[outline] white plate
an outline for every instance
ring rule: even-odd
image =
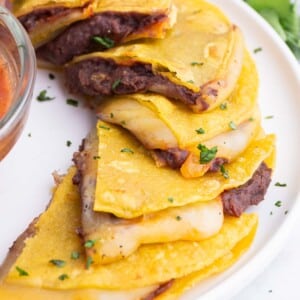
[[[292,224],[300,210],[297,200],[299,193],[300,161],[298,157],[300,150],[299,135],[300,125],[300,77],[297,62],[287,48],[269,26],[246,5],[240,0],[225,1],[221,0],[214,0],[244,32],[248,48],[252,51],[260,46],[263,50],[253,55],[256,60],[259,71],[261,82],[259,101],[261,106],[263,116],[274,116],[274,119],[263,119],[264,127],[267,132],[275,132],[278,138],[277,145],[277,164],[276,171],[265,201],[253,210],[258,211],[260,216],[260,224],[255,241],[249,252],[243,256],[241,260],[225,273],[207,280],[185,295],[183,299],[225,299],[231,297],[254,278],[270,262],[283,246]],[[82,139],[93,125],[94,119],[90,111],[82,107],[73,107],[66,104],[66,99],[70,97],[65,91],[59,76],[54,80],[49,80],[47,71],[39,71],[34,95],[34,99],[43,88],[48,90],[48,95],[57,97],[54,101],[41,103],[33,99],[31,111],[28,123],[18,143],[4,161],[0,163],[0,198],[1,202],[0,219],[0,262],[4,259],[9,247],[18,235],[25,229],[32,219],[44,210],[51,196],[51,189],[53,185],[51,174],[55,169],[62,173],[70,166],[72,154],[78,147]],[[287,183],[287,187],[274,187],[276,181]],[[278,208],[273,204],[278,200],[282,201],[282,207]],[[73,144],[69,147],[65,144],[68,140]]]

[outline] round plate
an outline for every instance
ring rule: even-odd
[[[300,161],[297,157],[300,152],[299,134],[300,126],[300,77],[297,62],[286,46],[269,26],[241,0],[224,1],[214,0],[228,15],[243,31],[248,48],[257,62],[261,82],[259,100],[263,118],[263,125],[267,132],[275,132],[277,136],[277,164],[273,179],[265,201],[251,210],[259,212],[260,220],[257,236],[251,249],[228,271],[202,282],[195,288],[182,297],[182,299],[225,299],[231,297],[252,280],[275,256],[284,245],[288,233],[299,211],[299,189]],[[32,106],[28,122],[20,139],[12,151],[0,164],[0,191],[1,203],[0,218],[1,222],[0,231],[1,240],[0,249],[0,262],[4,259],[9,247],[19,234],[26,228],[33,218],[43,212],[51,197],[51,190],[54,184],[51,174],[54,170],[63,174],[71,164],[72,155],[77,149],[82,139],[92,127],[95,121],[92,113],[81,105],[77,107],[67,104],[66,99],[75,97],[66,93],[63,84],[63,78],[57,73],[52,81],[49,77],[49,71],[39,70]],[[47,102],[38,102],[35,98],[44,88],[54,100]],[[275,187],[276,182],[287,183],[286,187]],[[275,205],[276,201],[281,201],[281,208]],[[254,49],[262,49],[254,54]]]

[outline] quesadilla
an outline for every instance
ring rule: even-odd
[[[141,6],[139,1],[135,0],[131,0],[124,2],[117,0],[57,0],[53,1],[45,0],[12,0],[13,13],[17,16],[28,32],[34,46],[37,50],[38,57],[57,65],[61,65],[70,60],[75,56],[93,51],[102,51],[124,42],[140,38],[161,38],[165,36],[167,30],[171,28],[176,19],[176,10],[171,0],[162,0],[164,1],[152,0],[148,1]]]
[[[155,299],[159,297],[168,296],[168,290],[172,291],[171,297],[174,293],[177,297],[192,283],[222,270],[236,260],[243,251],[248,248],[256,229],[257,223],[257,218],[255,214],[244,215],[239,218],[226,217],[225,222],[220,232],[212,238],[201,242],[178,242],[147,246],[142,247],[129,257],[118,262],[102,266],[95,265],[89,258],[84,256],[84,247],[80,237],[77,233],[77,229],[80,225],[81,204],[78,191],[72,183],[72,178],[75,172],[74,167],[58,186],[49,207],[32,225],[30,237],[23,234],[16,242],[20,246],[19,253],[13,253],[13,247],[1,269],[2,281],[0,288],[0,297],[9,300],[16,296],[20,299],[50,299],[51,295],[58,299],[100,299],[104,300],[113,299]],[[188,254],[190,260],[185,260]]]
[[[231,23],[218,8],[204,1],[194,0],[175,0],[175,4],[178,9],[178,16],[177,21],[173,28],[164,39],[146,39],[111,49],[104,52],[97,52],[77,57],[65,67],[65,74],[67,87],[70,92],[93,96],[129,94],[149,91],[158,93],[170,98],[180,100],[195,112],[199,112],[216,107],[219,103],[227,98],[233,90],[239,76],[242,66],[244,50],[244,44],[242,35],[239,29]]]

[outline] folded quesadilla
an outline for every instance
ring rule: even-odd
[[[257,204],[262,200],[270,182],[271,169],[261,162],[265,159],[259,155],[256,162],[260,163],[248,180],[242,177],[231,188],[220,194],[216,194],[214,198],[207,198],[206,201],[201,201],[201,196],[205,195],[207,185],[216,180],[218,176],[206,178],[198,182],[198,189],[193,185],[197,182],[185,179],[174,181],[174,171],[162,172],[159,178],[165,178],[152,185],[151,177],[158,179],[157,167],[153,164],[145,167],[146,152],[137,144],[133,146],[134,139],[123,130],[117,127],[108,127],[106,123],[98,122],[98,138],[94,131],[86,138],[80,152],[75,154],[75,161],[79,171],[79,179],[82,204],[82,235],[87,244],[91,242],[92,246],[86,249],[88,255],[98,264],[110,263],[128,256],[136,251],[141,245],[182,240],[199,241],[213,236],[221,229],[223,222],[223,210],[226,215],[240,216],[247,207],[252,204]],[[94,207],[101,204],[103,197],[115,199],[114,207],[120,207],[120,203],[123,199],[130,200],[132,206],[140,205],[142,197],[139,193],[149,197],[149,201],[167,203],[163,210],[155,210],[134,218],[118,218],[109,211],[104,212]],[[172,205],[176,198],[181,198],[182,203],[177,206]],[[158,194],[162,189],[167,189],[172,195]],[[265,140],[269,152],[272,146],[271,137],[270,141]],[[119,148],[120,144],[128,145],[126,148]],[[127,172],[133,174],[129,179]],[[172,184],[177,184],[177,190],[175,188]],[[115,173],[114,168],[121,172]],[[144,170],[145,175],[139,175]],[[132,156],[139,156],[135,160]],[[134,190],[130,191],[134,183]],[[98,193],[100,188],[103,194]],[[108,183],[110,186],[104,190]],[[260,147],[256,142],[255,147]],[[100,177],[103,173],[106,177]],[[230,174],[232,180],[234,175]],[[78,174],[74,180],[78,179]]]
[[[28,230],[29,234],[24,233],[15,243],[1,269],[0,297],[7,300],[18,298],[23,300],[36,299],[71,299],[100,299],[104,300],[115,299],[162,299],[170,297],[176,298],[191,285],[212,274],[217,273],[232,264],[250,244],[257,226],[257,217],[253,214],[245,214],[238,218],[226,217],[224,224],[220,232],[212,238],[199,242],[176,242],[142,247],[129,257],[118,262],[102,266],[95,265],[84,253],[85,248],[78,233],[78,228],[80,224],[81,205],[78,191],[72,183],[72,178],[75,172],[74,167],[58,186],[50,205],[45,213],[32,223]]]
[[[111,49],[104,52],[97,52],[77,57],[65,67],[65,73],[67,88],[73,93],[95,96],[128,94],[151,91],[181,101],[196,112],[214,108],[231,94],[237,81],[242,67],[244,47],[243,37],[239,29],[231,23],[218,8],[204,1],[192,0],[174,0],[175,5],[178,9],[178,16],[177,21],[173,28],[164,39],[146,39]]]
[[[63,0],[57,0],[53,1],[45,0],[12,0],[12,10],[27,30],[35,48],[37,48],[37,53],[38,57],[56,65],[60,65],[71,60],[74,56],[95,51],[99,51],[106,50],[124,42],[140,38],[161,38],[165,36],[167,30],[171,28],[176,19],[176,10],[171,0],[162,0],[164,1],[152,0],[148,1],[142,5],[136,0],[131,0],[124,2],[117,0],[73,0],[69,1]]]

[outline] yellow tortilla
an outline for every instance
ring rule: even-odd
[[[229,254],[240,241],[250,235],[257,224],[257,216],[253,214],[245,214],[239,218],[227,217],[220,233],[209,239],[199,242],[178,242],[152,245],[142,247],[129,257],[118,262],[103,266],[91,266],[86,270],[86,260],[81,240],[75,230],[80,226],[80,216],[81,212],[79,194],[76,188],[72,183],[72,178],[76,172],[72,168],[56,191],[50,206],[45,213],[41,215],[35,226],[36,232],[34,236],[26,240],[24,249],[10,270],[8,276],[4,279],[4,284],[8,284],[60,290],[85,288],[118,290],[131,289],[148,286],[159,283],[166,282],[172,278],[179,278],[200,270],[212,264],[217,260]],[[59,259],[65,261],[65,265],[59,268],[48,262],[53,259]],[[17,266],[28,272],[29,276],[20,276],[16,269]],[[78,251],[81,256],[76,260],[69,258],[72,251]],[[67,274],[69,279],[61,280],[57,278],[63,274]]]
[[[166,168],[157,168],[149,154],[136,139],[131,136],[124,129],[99,121],[98,126],[99,147],[97,156],[98,170],[95,198],[94,210],[109,212],[121,218],[132,218],[143,215],[147,213],[158,211],[173,206],[180,206],[201,201],[208,201],[215,198],[226,189],[234,188],[244,183],[249,180],[262,161],[263,161],[270,155],[274,148],[274,143],[275,137],[272,135],[253,141],[246,150],[234,161],[226,166],[227,170],[230,175],[230,179],[225,179],[220,172],[212,173],[207,173],[203,177],[194,179],[184,179],[179,172]],[[171,203],[168,200],[169,196],[175,200]]]

